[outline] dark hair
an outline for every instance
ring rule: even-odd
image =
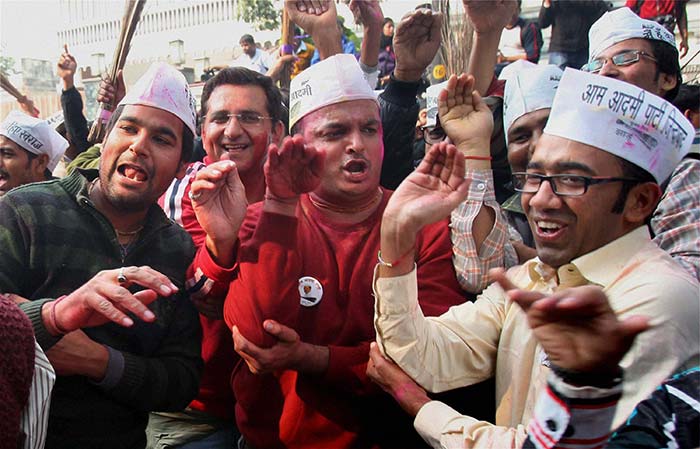
[[[244,86],[249,85],[261,87],[264,91],[266,96],[266,108],[269,115],[274,122],[283,120],[285,110],[282,104],[282,99],[280,91],[273,83],[271,78],[249,69],[242,67],[229,67],[220,71],[213,77],[207,81],[202,91],[200,115],[203,121],[208,111],[208,101],[213,92],[218,86],[225,85],[231,85]]]
[[[627,178],[634,179],[634,182],[623,182],[621,189],[611,211],[613,213],[618,214],[622,213],[628,196],[631,190],[635,185],[648,182],[657,183],[654,177],[646,170],[630,162],[619,157],[616,158],[622,171],[622,177]]]
[[[243,34],[245,35],[242,35],[239,41],[239,43],[247,42],[251,44],[255,44],[255,41],[252,35],[248,34]]]
[[[696,84],[681,84],[678,93],[672,103],[683,113],[687,110],[695,111],[696,112],[700,111],[700,85]]]
[[[382,26],[386,25],[388,23],[394,24],[394,21],[389,17],[385,17],[383,20]]]
[[[27,167],[28,167],[30,162],[39,157],[39,155],[26,150],[24,151],[27,153],[28,159],[28,163]],[[44,171],[43,175],[46,181],[52,179],[53,175],[51,171],[50,171],[47,166]]]
[[[677,81],[675,87],[669,91],[665,93],[664,98],[669,101],[673,101],[679,91],[682,80],[682,76],[679,61],[679,54],[677,49],[673,46],[663,41],[657,40],[649,40],[651,45],[653,54],[657,61],[657,67],[658,67],[656,79],[658,80],[659,72],[675,76]]]
[[[194,144],[194,135],[190,128],[183,123],[182,144],[182,149],[180,159],[180,161],[189,161],[193,152]],[[114,110],[106,127],[105,137],[108,135],[116,124],[124,110],[124,104],[120,105]]]

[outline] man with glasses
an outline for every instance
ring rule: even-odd
[[[601,286],[619,318],[642,314],[651,318],[653,327],[639,337],[621,365],[625,370],[625,386],[613,425],[620,425],[634,407],[683,362],[698,354],[699,340],[697,282],[652,242],[644,222],[652,213],[660,195],[659,185],[687,152],[693,136],[692,126],[667,102],[630,84],[567,69],[560,83],[546,128],[524,172],[514,173],[514,184],[522,193],[522,205],[533,231],[538,257],[508,271],[507,277],[516,287],[530,292],[535,297],[583,285]],[[416,311],[416,274],[411,259],[389,266],[380,262],[374,284],[378,345],[381,351],[427,391],[447,391],[495,375],[498,408],[495,426],[463,415],[439,402],[429,400],[421,390],[407,386],[406,378],[375,350],[372,355],[382,370],[371,371],[380,384],[408,411],[416,414],[415,427],[433,447],[520,447],[526,435],[525,426],[534,413],[535,402],[550,370],[563,371],[552,364],[533,336],[523,312],[498,285],[490,285],[474,303],[460,304],[438,318],[425,318]],[[397,189],[386,208],[380,250],[389,260],[411,247],[419,225],[441,219],[461,200],[448,194],[452,189],[446,181],[423,182],[414,176]],[[419,208],[417,204],[431,204],[431,209]],[[420,191],[411,185],[417,183],[426,187]],[[572,378],[577,373],[563,373]],[[441,179],[449,178],[443,171]]]
[[[682,80],[674,35],[654,21],[641,19],[628,8],[622,8],[605,14],[592,27],[589,34],[590,46],[589,63],[584,66],[584,70],[628,82],[671,101],[677,96]],[[652,217],[650,225],[655,242],[696,278],[700,280],[700,163],[698,159],[686,156],[675,168],[669,179],[659,182],[663,187],[663,195]]]
[[[204,168],[234,162],[244,187],[237,200],[248,205],[263,200],[265,181],[263,170],[269,143],[278,144],[285,133],[282,118],[285,112],[280,92],[269,77],[243,67],[231,67],[220,71],[204,85],[201,102],[201,136],[206,155],[203,161],[190,164],[183,179],[175,179],[159,201],[168,216],[183,227],[191,235],[196,246],[202,246],[207,236],[195,215],[190,190],[197,173]],[[188,282],[192,299],[199,310],[203,332],[202,345],[202,357],[205,363],[198,396],[183,413],[160,413],[151,415],[148,432],[150,447],[158,448],[186,444],[215,444],[230,448],[237,437],[234,418],[235,401],[230,386],[230,374],[238,358],[232,348],[231,332],[222,319],[222,302],[208,299],[214,282],[198,272]]]

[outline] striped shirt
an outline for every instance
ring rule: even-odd
[[[694,277],[700,281],[700,161],[693,158],[687,157],[681,161],[672,174],[668,185],[653,215],[651,222],[651,229],[654,235],[653,241],[661,248],[667,252]]]
[[[35,340],[35,367],[27,405],[22,413],[21,420],[21,429],[25,435],[23,449],[43,449],[46,438],[51,398],[51,393],[56,379],[56,375],[54,370],[39,344]]]

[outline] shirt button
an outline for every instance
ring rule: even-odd
[[[480,183],[477,185],[477,189],[481,191],[485,190],[486,186],[484,183]]]

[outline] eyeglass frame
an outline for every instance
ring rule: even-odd
[[[553,193],[558,196],[569,197],[577,197],[585,195],[591,185],[596,185],[614,182],[633,183],[637,184],[641,182],[640,180],[631,178],[613,177],[595,177],[572,174],[566,174],[544,175],[535,173],[519,172],[511,173],[511,178],[514,190],[521,193],[530,194],[534,194],[538,193],[544,181],[548,181]],[[583,191],[580,193],[563,193],[558,191],[556,180],[565,177],[575,178],[583,180]],[[517,187],[519,183],[518,176],[529,177],[539,179],[539,183],[536,190],[532,191],[528,191]],[[525,180],[521,185],[525,186]]]
[[[637,63],[641,58],[641,56],[645,56],[658,64],[658,59],[654,56],[642,50],[624,50],[610,57],[601,59],[602,58],[595,59],[585,64],[581,67],[582,71],[590,73],[599,73],[605,65],[609,60],[616,67],[628,66]],[[635,58],[629,61],[620,63],[616,62],[615,59],[629,54],[634,54]],[[594,70],[588,67],[594,62],[600,63],[600,67]]]
[[[269,116],[264,116],[255,112],[245,111],[240,113],[235,113],[225,112],[225,116],[223,112],[218,112],[212,113],[215,115],[220,113],[222,114],[221,118],[226,117],[226,122],[217,123],[215,119],[209,118],[209,122],[215,124],[219,126],[228,126],[232,118],[235,117],[241,127],[251,127],[260,126],[265,119],[274,120],[274,118]],[[246,123],[240,118],[245,115],[257,117],[255,123]]]

